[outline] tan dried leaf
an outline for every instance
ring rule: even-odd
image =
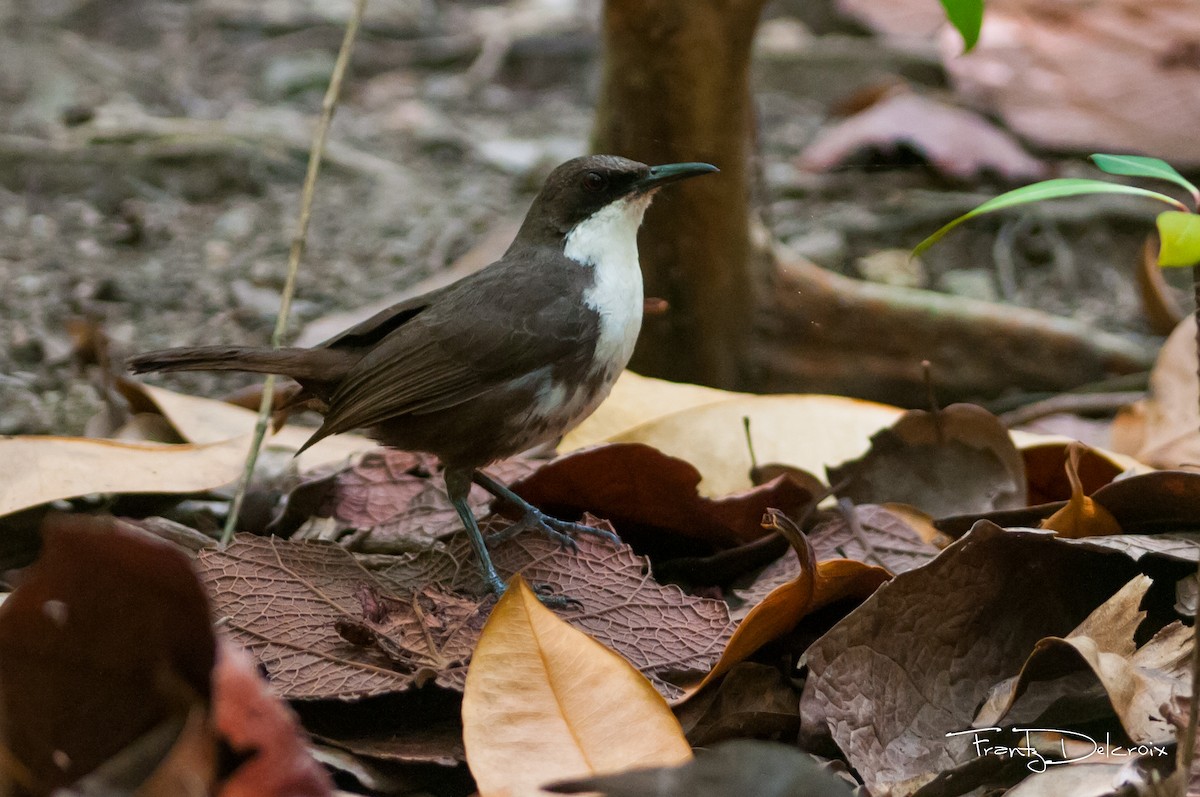
[[[121,390],[133,400],[141,400],[163,415],[184,440],[193,443],[212,443],[251,434],[256,423],[257,412],[221,401],[183,394],[131,380],[121,380]],[[340,434],[322,440],[297,457],[297,466],[302,472],[324,465],[346,462],[356,454],[376,448],[378,444],[368,438],[354,434]],[[265,439],[264,446],[296,451],[317,430],[288,424]]]
[[[1138,575],[1110,599],[1100,606],[1066,637],[1050,637],[1039,641],[1016,678],[1007,679],[994,687],[974,723],[978,727],[998,725],[1028,692],[1037,688],[1038,682],[1059,679],[1072,670],[1088,668],[1103,689],[1129,738],[1139,745],[1174,741],[1175,730],[1161,710],[1178,696],[1186,696],[1190,691],[1189,666],[1192,631],[1177,621],[1166,626],[1140,648],[1135,646],[1134,635],[1146,613],[1138,608],[1151,584],[1149,576]]]
[[[1143,435],[1138,450],[1125,452],[1150,465],[1161,468],[1176,468],[1192,466],[1200,462],[1200,409],[1195,398],[1200,391],[1200,379],[1197,375],[1196,321],[1190,314],[1171,333],[1159,354],[1150,376],[1150,398],[1142,405]]]
[[[746,443],[744,419],[749,417],[758,461],[790,465],[810,473],[821,473],[824,467],[861,454],[867,449],[870,435],[894,421],[902,411],[879,403],[833,396],[809,395],[751,395],[648,378],[627,371],[621,375],[608,399],[584,422],[565,437],[559,447],[564,452],[606,442],[642,443],[691,464],[702,474],[699,493],[713,498],[752,488],[750,476],[752,464]]]
[[[243,468],[248,439],[242,438],[206,445],[169,445],[48,436],[19,436],[0,439],[0,516],[52,501],[96,493],[191,493],[219,487],[237,479]]]
[[[543,794],[539,786],[554,780],[592,776],[642,767],[675,765],[691,760],[692,753],[677,720],[655,688],[620,656],[564,621],[542,605],[520,576],[516,576],[494,609],[480,637],[466,681],[463,698],[463,736],[467,760],[482,797],[520,797]]]

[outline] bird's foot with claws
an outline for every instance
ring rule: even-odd
[[[536,531],[558,543],[561,549],[577,550],[578,545],[575,539],[576,535],[584,534],[601,538],[616,544],[621,542],[617,535],[609,531],[580,523],[560,520],[550,516],[531,506],[526,508],[522,518],[503,530],[491,536],[493,543],[500,543],[508,540],[527,530]]]

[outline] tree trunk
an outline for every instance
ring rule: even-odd
[[[722,173],[671,187],[659,197],[646,216],[640,249],[647,295],[667,299],[670,308],[664,317],[647,321],[631,367],[642,374],[727,388],[745,387],[750,380],[743,360],[760,274],[753,273],[750,234],[750,199],[753,114],[750,85],[750,53],[763,0],[607,0],[604,15],[606,58],[595,132],[595,149],[654,164],[701,160],[718,166]]]
[[[750,68],[752,42],[764,0],[607,0],[604,13],[605,67],[595,131],[595,151],[625,155],[651,164],[699,160],[716,164],[723,172],[671,187],[649,208],[639,246],[647,294],[668,300],[667,316],[646,320],[631,368],[649,376],[752,391],[831,392],[920,407],[926,396],[921,360],[931,360],[940,398],[948,400],[997,395],[1011,389],[1064,390],[1112,375],[1147,369],[1153,349],[1037,311],[851,280],[773,250],[767,233],[751,235],[754,131]]]

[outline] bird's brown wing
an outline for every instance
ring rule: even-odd
[[[437,298],[374,345],[348,373],[333,395],[318,437],[360,427],[368,427],[401,415],[428,413],[457,405],[518,379],[575,359],[582,361],[592,358],[597,319],[593,312],[579,305],[578,289],[561,263],[552,259],[545,265],[545,276],[534,283],[516,277],[503,261],[443,290]]]

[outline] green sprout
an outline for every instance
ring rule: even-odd
[[[919,255],[960,224],[975,217],[991,212],[1040,201],[1092,194],[1121,194],[1146,197],[1166,204],[1176,209],[1161,212],[1156,220],[1160,240],[1159,263],[1160,267],[1190,267],[1200,264],[1200,190],[1162,159],[1141,156],[1096,154],[1090,158],[1100,170],[1110,174],[1164,180],[1183,188],[1190,194],[1193,205],[1191,210],[1177,199],[1155,191],[1099,180],[1067,178],[1047,180],[1010,191],[988,201],[943,226],[916,246],[911,255]]]

